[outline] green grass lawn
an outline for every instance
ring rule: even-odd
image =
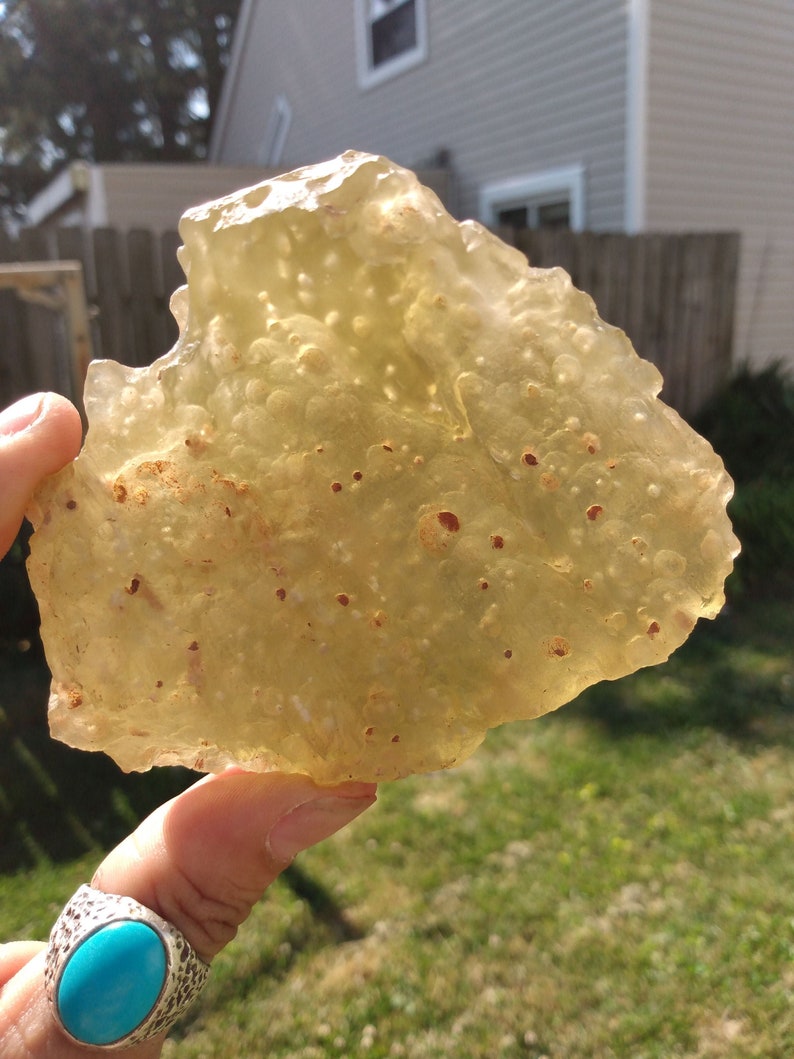
[[[495,731],[474,758],[455,772],[416,777],[382,788],[378,806],[333,840],[301,856],[292,874],[278,882],[216,964],[207,991],[165,1047],[169,1059],[379,1057],[477,1057],[771,1059],[794,1056],[794,610],[791,599],[751,603],[701,628],[669,664],[593,690],[552,717]],[[44,935],[67,896],[93,869],[103,837],[141,810],[144,799],[112,775],[95,777],[93,798],[108,785],[95,825],[64,784],[65,764],[49,762],[50,804],[83,835],[49,849],[41,817],[9,832],[25,868],[16,872],[6,856],[0,878],[0,933],[7,938]],[[7,761],[29,774],[46,749],[35,741],[31,762],[21,750]]]

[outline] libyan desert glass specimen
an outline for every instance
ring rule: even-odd
[[[716,615],[737,545],[724,509],[732,486],[712,448],[657,398],[661,377],[559,269],[538,270],[475,222],[456,223],[414,175],[381,158],[351,152],[189,211],[180,223],[187,285],[173,299],[181,334],[173,350],[148,368],[92,363],[84,397],[91,428],[76,463],[46,482],[36,498],[30,574],[41,608],[43,637],[54,680],[50,709],[52,733],[73,746],[107,751],[126,771],[177,763],[210,772],[235,762],[254,770],[300,770],[320,781],[393,778],[454,765],[471,753],[491,726],[552,711],[592,683],[662,661],[688,636],[699,617]]]

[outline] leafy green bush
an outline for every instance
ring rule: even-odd
[[[776,362],[757,372],[743,366],[731,379],[727,385],[697,416],[694,425],[699,432],[709,439],[738,485],[763,479],[794,480],[794,379],[780,363]]]
[[[733,377],[725,388],[696,418],[694,426],[707,438],[722,457],[736,485],[736,494],[729,507],[735,531],[742,545],[735,572],[729,583],[729,590],[734,601],[744,593],[775,595],[794,589],[794,380],[779,363],[756,372],[744,368]]]
[[[777,595],[790,592],[794,586],[794,478],[782,479],[761,478],[753,482],[737,485],[737,492],[729,507],[729,512],[734,524],[734,529],[742,544],[742,552],[737,560],[735,577],[738,589],[766,595]]]

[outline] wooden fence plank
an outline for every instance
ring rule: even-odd
[[[29,358],[25,354],[26,347],[24,307],[14,290],[1,290],[0,295],[0,333],[2,344],[0,355],[0,407],[4,407],[21,397],[36,390],[36,376]],[[17,261],[18,243],[10,239],[4,232],[0,231],[0,263]]]
[[[126,257],[126,242],[121,232],[108,228],[98,228],[93,231],[93,254],[95,267],[100,345],[97,355],[129,364],[133,355],[132,326],[129,311],[130,297]]]
[[[86,233],[78,227],[64,227],[56,231],[55,251],[52,256],[57,260],[71,260],[80,261],[83,267],[84,282],[88,291],[87,277],[90,260],[90,247],[88,243]]]
[[[738,284],[740,257],[740,237],[737,232],[731,233],[720,233],[717,239],[717,258],[719,269],[712,296],[715,314],[715,331],[714,350],[719,362],[715,368],[721,384],[727,381],[730,371],[734,350],[736,304],[735,294]]]
[[[71,396],[68,344],[62,315],[53,308],[47,308],[39,304],[25,303],[23,336],[24,348],[18,352],[27,360],[31,374],[35,381],[35,389],[50,390]],[[22,229],[19,237],[17,259],[21,262],[44,262],[52,259],[53,240],[49,234],[39,229]]]
[[[574,282],[577,287],[591,295],[595,301],[597,306],[603,317],[604,313],[600,301],[600,289],[601,281],[598,271],[600,235],[592,232],[584,232],[578,246],[577,259],[577,264]]]
[[[130,312],[133,331],[133,358],[130,362],[140,366],[149,364],[161,354],[162,350],[158,348],[155,308],[157,298],[158,278],[156,271],[158,264],[155,258],[155,239],[151,232],[141,229],[132,229],[127,236],[128,266],[135,297],[131,299]]]
[[[667,321],[664,300],[665,283],[664,264],[664,247],[663,238],[656,234],[642,236],[643,250],[644,280],[640,293],[643,303],[642,321],[638,331],[638,351],[663,371],[665,355],[665,346],[667,341],[666,326]]]
[[[628,281],[627,283],[624,320],[622,326],[637,351],[651,361],[651,356],[641,345],[645,339],[644,324],[646,317],[646,302],[649,280],[647,244],[643,237],[637,237],[627,241],[626,264]]]
[[[56,257],[61,260],[77,260],[82,264],[83,272],[82,279],[88,316],[87,326],[90,350],[95,357],[99,355],[101,348],[101,340],[97,317],[95,274],[91,240],[88,232],[80,227],[74,226],[59,228],[56,232]],[[80,392],[70,395],[85,416],[82,402],[82,384],[80,384]]]
[[[709,278],[713,273],[713,241],[700,240],[695,236],[687,236],[684,240],[682,259],[685,272],[683,295],[688,324],[686,338],[686,347],[683,354],[689,368],[687,393],[683,397],[688,406],[701,404],[708,391],[709,377],[714,368],[712,352],[708,347],[710,302],[708,288]]]

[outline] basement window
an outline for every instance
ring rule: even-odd
[[[484,185],[480,192],[480,218],[487,227],[544,228],[568,228],[581,231],[584,227],[584,168],[576,165],[546,170]]]
[[[363,90],[375,86],[424,62],[427,57],[427,17],[426,0],[356,0],[356,38],[358,83]]]

